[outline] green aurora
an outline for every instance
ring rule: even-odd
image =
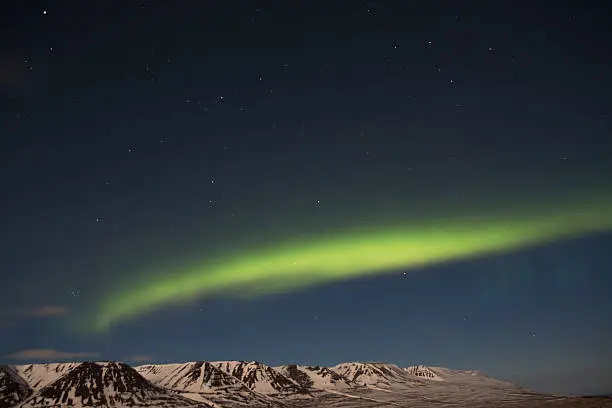
[[[504,253],[568,238],[612,229],[612,205],[609,199],[594,199],[555,205],[517,207],[512,211],[473,214],[463,213],[452,216],[399,222],[392,226],[388,224],[346,229],[301,239],[287,239],[278,244],[213,255],[201,263],[169,272],[146,281],[141,280],[121,291],[105,298],[98,304],[94,314],[87,319],[88,331],[101,332],[120,322],[150,312],[163,306],[218,296],[258,296],[276,293],[283,293],[329,282],[408,270],[426,266]]]

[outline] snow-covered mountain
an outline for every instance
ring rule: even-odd
[[[405,386],[409,386],[414,383],[414,379],[407,372],[396,365],[378,362],[370,362],[366,363],[358,362],[352,362],[348,363],[342,363],[330,368],[335,372],[347,378],[356,384],[388,390],[398,385]]]
[[[276,401],[264,395],[253,391],[237,378],[216,367],[208,362],[190,362],[179,364],[142,365],[135,367],[136,371],[152,383],[158,386],[178,391],[183,396],[200,401],[211,402],[220,406],[231,403],[241,405],[258,405],[267,406],[278,405]]]
[[[339,390],[346,390],[359,386],[347,378],[326,367],[314,366],[305,366],[292,364],[274,367],[274,369],[285,376],[292,379],[304,388],[330,389]]]
[[[248,362],[242,361],[219,361],[215,362],[211,362],[212,365],[237,378],[250,389],[257,392],[268,395],[277,395],[281,394],[297,396],[302,395],[309,395],[308,389],[302,386],[292,379],[284,375],[267,365],[253,361]]]
[[[33,392],[31,388],[24,379],[20,376],[15,368],[10,366],[2,365],[0,368],[0,408],[6,408],[14,406],[23,401]]]
[[[273,368],[258,362],[219,361],[176,364],[144,365],[133,368],[120,362],[94,362],[55,364],[38,364],[15,366],[0,366],[0,408],[72,407],[77,408],[93,406],[104,407],[229,408],[377,408],[400,407],[424,408],[448,406],[478,408],[492,407],[565,408],[577,406],[585,408],[612,407],[612,399],[556,397],[536,393],[506,382],[494,379],[476,371],[463,371],[422,365],[403,368],[387,363],[343,363],[333,367],[287,365]]]
[[[80,365],[80,363],[51,363],[49,364],[40,364],[18,365],[14,366],[14,367],[21,377],[25,379],[31,388],[36,391],[56,380],[72,369]]]
[[[84,407],[88,406],[121,407],[129,406],[136,407],[166,407],[171,408],[202,407],[211,408],[210,404],[200,403],[180,396],[170,390],[155,386],[145,379],[132,368],[124,363],[110,362],[83,362],[69,370],[61,377],[41,388],[24,402],[20,407],[26,408],[37,407]]]

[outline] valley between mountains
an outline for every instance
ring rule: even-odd
[[[121,362],[83,362],[0,366],[0,408],[71,407],[92,407],[243,408],[247,407],[294,408],[334,407],[341,408],[426,407],[551,407],[612,407],[612,398],[599,398],[554,396],[537,393],[503,381],[496,380],[476,371],[461,371],[438,367],[416,366],[401,368],[394,364],[380,363],[342,363],[332,367],[289,365],[273,367],[257,362],[233,361],[199,362],[171,364],[147,364],[133,367]]]

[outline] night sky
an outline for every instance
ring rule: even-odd
[[[385,361],[403,366],[421,364],[478,370],[542,391],[584,393],[612,392],[612,60],[611,9],[606,2],[297,1],[79,1],[16,2],[0,10],[0,361],[8,363],[90,359],[165,362],[204,360],[256,360],[271,364],[297,363],[331,365],[344,361]]]

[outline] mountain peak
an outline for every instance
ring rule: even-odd
[[[136,367],[136,371],[157,385],[173,389],[180,389],[188,391],[199,392],[225,386],[237,386],[242,385],[238,379],[223,371],[208,362],[199,361],[180,364],[148,365],[144,365]]]
[[[330,389],[346,389],[356,387],[357,384],[327,367],[315,366],[305,366],[293,364],[274,367],[275,370],[290,378],[305,388]]]
[[[25,379],[32,389],[36,391],[61,377],[69,371],[81,364],[77,362],[72,362],[70,363],[50,363],[36,364],[20,365],[14,366],[16,371],[18,372],[21,377]]]
[[[271,367],[259,362],[251,361],[217,361],[210,363],[225,372],[237,378],[249,388],[254,391],[266,394],[308,394],[308,390],[292,379],[271,368]]]
[[[356,384],[384,389],[388,389],[392,387],[396,384],[407,384],[412,382],[406,372],[396,365],[382,362],[350,362],[338,364],[330,369],[345,377]]]
[[[176,391],[180,395],[199,401],[210,402],[219,406],[262,406],[271,407],[279,405],[277,402],[248,388],[243,382],[209,362],[199,361],[175,364],[143,365],[134,367],[142,376],[156,385]]]
[[[72,368],[64,375],[42,388],[26,401],[23,407],[64,406],[91,406],[95,405],[111,407],[130,406],[138,407],[155,405],[171,407],[184,407],[207,406],[173,394],[168,390],[152,385],[132,368],[125,363],[115,362],[83,362]]]

